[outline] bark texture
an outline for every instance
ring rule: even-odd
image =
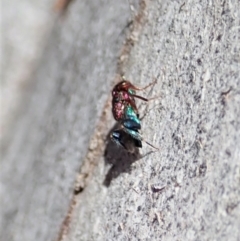
[[[240,240],[240,42],[240,11],[239,1],[145,1],[135,6],[133,21],[129,22],[130,13],[128,3],[117,1],[93,1],[75,1],[70,5],[64,17],[57,22],[34,78],[34,82],[22,112],[3,144],[1,167],[1,216],[1,240],[62,240],[66,241],[95,240]],[[145,105],[139,104],[140,114],[147,113],[142,120],[142,132],[146,140],[161,148],[156,152],[144,142],[140,152],[128,153],[110,142],[108,136],[114,125],[111,115],[111,103],[110,92],[113,85],[116,72],[124,75],[135,84],[142,87],[157,78],[157,83],[148,91],[142,92],[142,96],[161,96]]]

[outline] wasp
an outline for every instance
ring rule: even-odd
[[[112,103],[112,112],[114,117],[116,121],[120,121],[122,119],[124,115],[124,111],[126,104],[130,104],[134,110],[137,115],[138,116],[139,116],[138,109],[137,109],[134,97],[142,100],[147,102],[147,101],[151,100],[138,95],[136,95],[136,91],[138,91],[146,89],[156,83],[156,81],[153,82],[146,86],[142,88],[137,87],[132,84],[128,81],[127,80],[123,80],[114,87],[112,91],[112,98],[113,96]]]
[[[148,142],[144,140],[139,132],[141,128],[141,123],[139,117],[139,113],[136,105],[135,98],[140,99],[144,101],[149,101],[150,99],[137,95],[136,91],[144,90],[157,82],[155,81],[146,86],[142,88],[137,87],[132,84],[127,80],[123,80],[114,87],[112,91],[112,110],[113,116],[116,121],[120,123],[120,128],[116,130],[111,133],[111,138],[116,144],[120,145],[126,149],[127,149],[125,144],[126,138],[125,133],[131,137],[133,141],[135,146],[141,148],[142,146],[142,141],[146,142],[149,145],[156,149],[159,149],[154,146]]]

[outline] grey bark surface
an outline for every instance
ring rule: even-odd
[[[34,84],[31,89],[22,114],[16,122],[3,146],[1,166],[1,223],[1,240],[123,240],[240,240],[240,35],[240,10],[238,1],[211,2],[207,1],[146,1],[144,7],[136,8],[143,13],[134,19],[128,43],[132,43],[130,54],[125,50],[129,44],[123,46],[124,34],[130,15],[128,3],[115,1],[75,1],[70,6],[64,19],[57,22],[34,78]],[[140,105],[140,114],[147,113],[142,120],[142,131],[144,139],[159,147],[161,151],[155,151],[145,143],[139,153],[130,154],[126,152],[109,141],[107,136],[114,125],[111,115],[110,92],[116,71],[123,72],[134,85],[145,86],[156,78],[157,82],[150,91],[145,91],[139,95],[148,96],[161,96],[145,105]]]

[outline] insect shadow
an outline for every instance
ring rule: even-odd
[[[113,130],[117,129],[119,125],[117,122],[109,132],[106,139],[106,146],[104,154],[105,165],[111,165],[111,166],[106,175],[105,179],[103,183],[106,187],[109,187],[113,179],[117,178],[120,174],[126,172],[126,173],[130,173],[132,164],[142,158],[152,153],[153,151],[148,152],[147,154],[141,155],[134,139],[129,135],[123,131],[121,134],[123,137],[126,149],[118,145],[116,145],[116,143],[111,140],[110,135],[111,134]]]
[[[109,132],[107,136],[107,142],[104,154],[105,164],[109,164],[112,165],[107,173],[103,184],[108,187],[109,186],[110,186],[112,180],[118,177],[121,173],[125,172],[129,173],[131,171],[131,167],[132,163],[133,163],[141,158],[141,156],[139,152],[139,150],[134,144],[134,140],[127,134],[123,132],[121,134],[123,135],[124,141],[125,144],[128,149],[128,150],[120,146],[115,143],[110,139],[110,135],[112,131],[118,128],[118,124],[117,122]]]

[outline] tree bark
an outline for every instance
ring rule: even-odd
[[[211,2],[205,1],[143,1],[136,4],[131,16],[128,1],[73,1],[56,23],[33,79],[33,83],[18,116],[3,143],[1,167],[1,240],[62,240],[66,241],[85,240],[240,240],[240,75],[240,14],[238,1]],[[140,114],[145,115],[142,119],[142,133],[145,140],[160,148],[157,152],[144,142],[142,150],[129,153],[109,141],[109,134],[115,127],[111,112],[111,89],[119,78],[116,74],[123,75],[137,86],[144,86],[156,79],[157,83],[151,88],[138,94],[147,97],[159,96],[146,104],[138,102]]]

